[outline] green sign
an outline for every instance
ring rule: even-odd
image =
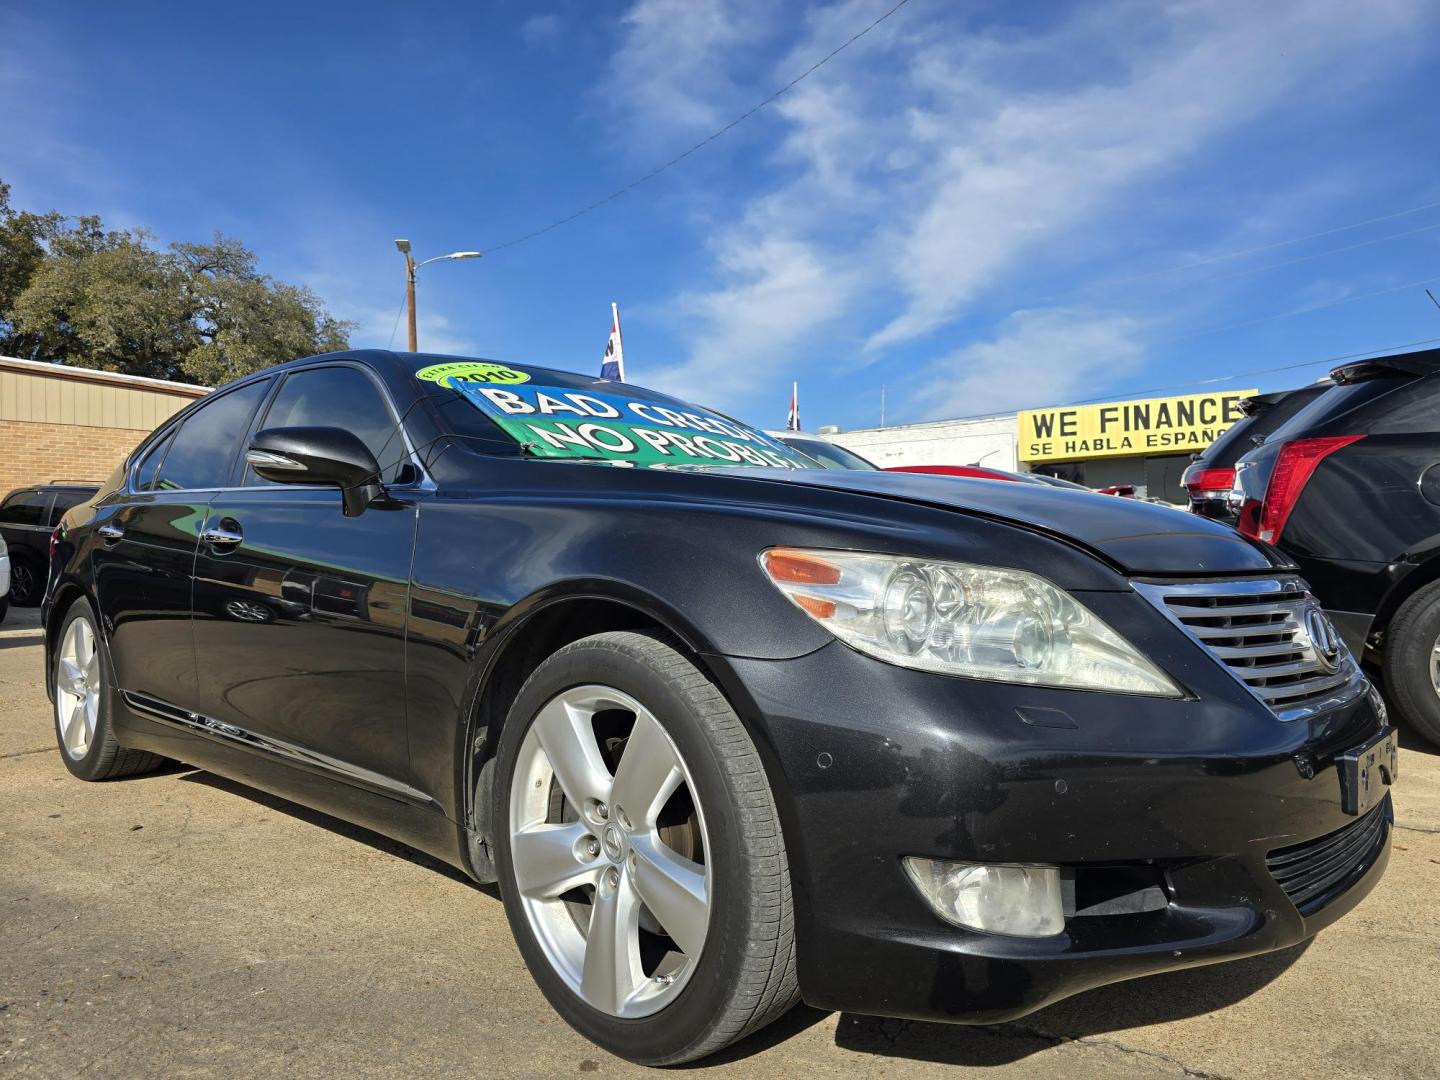
[[[653,468],[752,467],[807,469],[819,466],[763,432],[692,406],[671,405],[611,392],[593,392],[529,383],[530,374],[498,365],[455,363],[423,369],[417,373],[461,394],[536,457],[610,461],[616,464]],[[496,377],[479,378],[481,367]]]

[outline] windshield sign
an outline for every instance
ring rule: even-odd
[[[813,470],[818,465],[760,431],[697,407],[626,395],[621,383],[612,384],[621,392],[585,390],[533,383],[527,371],[493,363],[455,362],[429,366],[416,372],[417,377],[451,389],[494,421],[509,436],[536,457],[607,461],[617,464],[651,468],[758,467]]]

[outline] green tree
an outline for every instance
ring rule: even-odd
[[[217,385],[276,362],[276,357],[291,358],[347,348],[350,325],[333,318],[309,289],[272,280],[257,271],[255,255],[240,244],[217,233],[210,244],[176,244],[171,247],[184,272],[186,293],[192,307],[191,322],[196,340],[180,362],[186,377],[207,385]]]
[[[258,271],[256,256],[237,240],[217,234],[206,244],[177,243],[160,250],[143,230],[107,231],[98,217],[65,218],[57,213],[37,215],[9,208],[9,189],[0,183],[0,349],[29,358],[132,374],[216,385],[283,360],[347,347],[351,324],[335,319],[309,289],[278,281]]]

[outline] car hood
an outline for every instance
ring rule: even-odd
[[[808,470],[786,473],[785,482],[923,504],[1016,524],[1062,538],[1089,549],[1127,573],[1169,575],[1264,572],[1291,565],[1282,556],[1247,539],[1228,526],[1176,508],[1125,498],[1030,484],[913,473]],[[732,475],[746,473],[759,480],[759,470],[728,470]],[[767,481],[778,477],[769,470],[764,470]]]

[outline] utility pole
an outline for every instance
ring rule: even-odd
[[[476,251],[459,251],[436,257],[417,263],[411,252],[411,245],[409,239],[395,239],[395,247],[404,255],[406,263],[406,296],[408,339],[408,352],[418,352],[416,300],[415,288],[417,271],[424,266],[437,261],[481,258],[484,253]]]

